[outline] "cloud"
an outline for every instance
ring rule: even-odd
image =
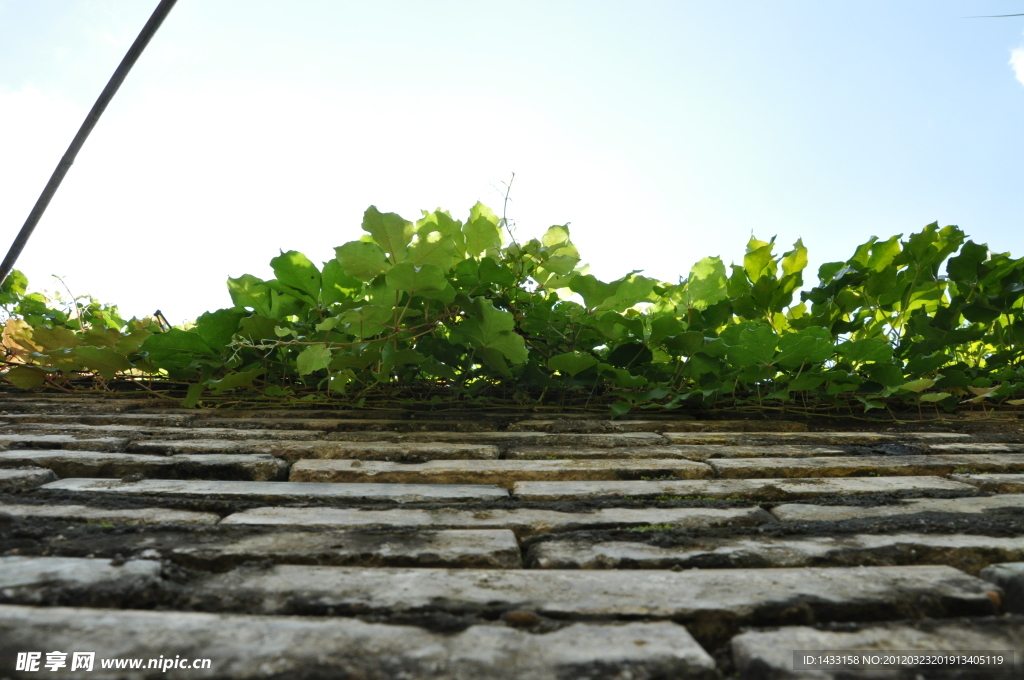
[[[1021,84],[1024,84],[1024,47],[1013,49],[1009,63],[1014,70],[1016,78]]]

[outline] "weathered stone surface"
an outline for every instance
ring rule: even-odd
[[[135,439],[153,438],[175,440],[204,439],[239,440],[239,439],[300,441],[321,439],[326,432],[313,430],[262,430],[195,427],[175,427],[143,426],[135,424],[94,425],[74,423],[59,424],[39,423],[28,423],[9,426],[7,431],[24,435],[65,434],[80,438],[119,437]]]
[[[949,672],[933,667],[876,669],[871,671],[794,670],[794,650],[830,650],[837,654],[859,651],[882,655],[895,650],[934,652],[982,650],[1018,650],[1024,646],[1024,617],[988,617],[979,619],[954,619],[867,625],[853,630],[829,631],[803,626],[786,627],[777,630],[745,632],[732,639],[731,645],[734,663],[741,679],[804,680],[837,680],[854,677],[875,680],[899,680],[913,678],[980,678],[1002,680],[1019,677],[1020,667],[985,670],[968,666]]]
[[[118,565],[107,559],[8,556],[0,558],[0,604],[23,604],[52,603],[55,598],[90,598],[89,591],[102,596],[103,591],[113,594],[112,600],[122,599],[127,595],[150,588],[160,581],[161,564],[156,560],[132,560]]]
[[[0,448],[7,449],[56,449],[101,451],[106,452],[123,451],[129,442],[128,437],[107,437],[103,436],[86,438],[81,438],[68,434],[27,434],[5,433],[0,435]]]
[[[710,680],[718,676],[713,660],[681,626],[668,622],[609,624],[576,623],[543,636],[501,625],[477,625],[456,633],[433,633],[417,627],[369,623],[350,618],[275,617],[153,611],[126,611],[0,606],[0,634],[13,649],[86,649],[97,652],[94,670],[81,676],[108,680],[125,678],[124,671],[101,670],[99,658],[211,659],[211,669],[171,670],[167,677],[255,679],[273,678],[393,680],[397,678],[431,678],[437,680],[565,680],[569,678],[669,678]],[[0,675],[12,673],[15,656],[5,654],[0,663]]]
[[[689,498],[724,500],[731,499],[770,501],[799,499],[832,494],[900,493],[905,495],[952,491],[971,492],[975,489],[969,484],[933,476],[909,476],[905,477],[883,477],[768,479],[722,479],[655,481],[579,481],[557,482],[518,482],[513,486],[512,495],[523,500],[539,501],[581,500],[611,496],[634,498],[672,499]]]
[[[928,444],[927,448],[938,453],[1015,453],[1024,452],[1024,444],[1016,443],[967,442],[958,442],[949,444]]]
[[[505,529],[491,530],[457,530],[390,533],[370,533],[354,531],[308,531],[267,533],[233,540],[224,538],[173,549],[170,558],[195,568],[223,570],[251,560],[288,564],[350,565],[369,566],[519,568],[523,565],[520,550],[513,531]]]
[[[196,419],[196,413],[161,414],[112,413],[106,414],[80,414],[34,413],[29,413],[6,414],[2,416],[4,421],[13,425],[33,423],[46,424],[118,425],[123,426],[148,427],[179,427],[191,425]]]
[[[664,547],[638,542],[614,541],[595,543],[571,539],[542,542],[531,547],[527,556],[527,566],[534,568],[575,568],[594,569],[645,568],[662,569],[676,566],[686,568],[763,568],[825,566],[878,566],[928,564],[944,564],[973,574],[993,563],[1024,558],[1024,537],[1009,538],[972,535],[903,534],[889,535],[862,534],[835,537],[749,538],[698,538],[684,546]]]
[[[225,524],[237,524],[307,526],[328,526],[346,528],[390,527],[482,529],[505,528],[513,530],[519,538],[540,534],[584,529],[621,528],[641,526],[702,527],[731,525],[750,526],[773,521],[771,515],[759,507],[741,508],[652,508],[648,509],[604,508],[586,512],[571,512],[526,508],[465,511],[455,509],[427,510],[412,509],[370,510],[331,508],[268,507],[254,509],[230,515],[221,521]]]
[[[1024,613],[1024,562],[1017,561],[993,565],[981,571],[979,576],[984,579],[995,584],[1004,591],[1003,606],[1008,611],[1018,613]]]
[[[655,421],[629,420],[611,421],[607,420],[577,419],[558,420],[523,420],[509,425],[508,431],[577,432],[597,433],[602,432],[717,432],[722,431],[745,432],[799,432],[807,430],[806,424],[779,420],[735,421],[659,420]]]
[[[42,468],[35,467],[26,469],[0,469],[0,491],[6,491],[36,487],[56,480],[56,476],[51,470]]]
[[[929,512],[951,514],[974,514],[1024,508],[1024,495],[1001,495],[988,497],[968,497],[949,499],[918,499],[905,501],[897,505],[886,505],[871,507],[843,506],[821,506],[806,504],[789,504],[777,506],[770,511],[779,521],[836,521],[863,518],[877,518],[893,516],[918,514]]]
[[[711,469],[706,465],[686,460],[633,460],[482,460],[430,461],[425,463],[411,464],[371,461],[333,460],[301,460],[292,465],[289,479],[298,482],[363,482],[404,483],[489,484],[496,484],[507,488],[519,480],[587,480],[638,479],[642,477],[663,477],[698,478],[711,476]]]
[[[202,439],[198,440],[153,440],[133,442],[128,451],[144,454],[166,455],[184,453],[216,452],[226,454],[250,454],[259,453],[271,455],[290,461],[309,459],[347,459],[401,461],[416,461],[439,459],[497,459],[500,454],[499,447],[491,445],[419,442],[405,443],[326,441],[279,441]]]
[[[432,420],[368,418],[328,418],[306,419],[299,413],[290,418],[227,418],[205,417],[201,422],[206,426],[229,427],[240,427],[258,429],[294,429],[298,423],[303,423],[306,428],[340,433],[347,432],[476,432],[496,430],[495,424],[484,420]]]
[[[851,456],[806,458],[710,459],[706,462],[713,467],[719,477],[730,478],[827,477],[875,475],[882,476],[915,475],[945,475],[961,470],[1000,472],[1012,472],[1024,469],[1024,454],[969,454],[965,455],[943,454],[937,455],[876,456]]]
[[[237,570],[205,579],[192,592],[196,602],[221,611],[247,609],[257,602],[264,613],[328,611],[393,614],[429,610],[499,612],[520,609],[559,619],[637,617],[670,619],[684,624],[701,644],[724,642],[740,625],[770,625],[799,619],[805,622],[929,617],[995,614],[998,593],[992,584],[945,566],[778,569],[692,570],[679,572],[648,570],[507,570],[314,567],[283,565],[264,570]]]
[[[241,456],[216,454],[181,455],[162,457],[122,453],[103,453],[84,451],[66,451],[24,450],[0,453],[0,466],[36,465],[50,469],[59,477],[122,477],[127,475],[140,474],[148,477],[170,479],[186,479],[197,478],[266,481],[287,479],[288,464],[274,456],[264,455]]]
[[[955,433],[934,433],[926,432],[904,433],[885,433],[869,432],[708,432],[686,433],[663,433],[663,437],[673,444],[706,444],[779,445],[783,444],[858,445],[897,443],[906,441],[931,443],[946,440],[953,441],[970,440],[970,435]]]
[[[517,432],[501,431],[497,432],[349,432],[333,433],[326,436],[328,440],[362,441],[467,443],[478,444],[509,445],[513,444],[609,448],[614,447],[663,445],[668,443],[662,435],[654,433],[606,433],[602,434],[570,433]]]
[[[156,507],[150,508],[114,509],[96,508],[80,505],[32,505],[0,504],[0,516],[6,515],[12,517],[54,519],[77,521],[124,524],[215,524],[221,519],[218,515],[210,513],[176,510]]]
[[[271,501],[275,500],[337,502],[380,501],[401,503],[406,502],[438,501],[451,502],[508,498],[508,491],[497,487],[480,485],[404,484],[330,484],[287,482],[144,480],[133,482],[88,478],[84,479],[66,479],[46,484],[42,489],[90,494],[171,497],[199,499],[235,498],[250,500]]]
[[[835,456],[845,454],[844,448],[836,447],[789,445],[773,446],[709,445],[677,445],[605,448],[550,446],[513,446],[508,452],[505,458],[526,460],[549,459],[652,458],[661,459],[679,458],[697,461],[704,461],[711,458],[734,458],[784,456]]]
[[[1024,474],[953,474],[950,479],[973,485],[982,491],[1000,493],[1019,493],[1024,492]]]

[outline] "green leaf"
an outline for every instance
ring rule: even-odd
[[[784,254],[781,263],[783,276],[787,276],[800,273],[805,269],[808,263],[807,249],[802,242],[801,238],[794,245],[794,249]]]
[[[474,256],[487,250],[501,248],[501,238],[498,217],[488,208],[479,202],[470,209],[470,219],[463,229],[465,235],[467,255]]]
[[[337,258],[324,263],[321,279],[321,301],[324,306],[328,306],[353,299],[362,290],[362,281],[355,277],[347,275]]]
[[[721,337],[727,346],[727,356],[733,364],[742,367],[772,364],[778,339],[774,331],[765,323],[750,322],[730,326],[722,332]]]
[[[202,314],[196,321],[195,331],[211,349],[221,350],[230,344],[241,320],[245,315],[236,309],[222,309]]]
[[[609,406],[613,419],[620,417],[627,414],[632,410],[632,406],[629,402],[623,401],[618,401]]]
[[[86,368],[99,374],[106,379],[112,378],[117,372],[129,370],[132,366],[127,358],[117,353],[114,349],[107,347],[79,346],[71,350],[71,355],[76,356]]]
[[[202,383],[194,383],[189,386],[186,397],[181,404],[182,408],[195,408],[198,404],[205,387]]]
[[[335,247],[336,259],[345,274],[360,281],[368,281],[387,271],[391,266],[384,251],[377,244],[361,241],[353,241],[336,248]]]
[[[0,285],[0,305],[8,306],[16,304],[25,293],[28,285],[27,277],[19,270],[13,269]]]
[[[395,311],[382,306],[368,305],[363,306],[345,311],[338,317],[340,322],[347,325],[348,332],[362,339],[378,335],[384,328],[384,324],[393,321]]]
[[[830,358],[836,352],[829,329],[813,326],[796,332],[782,335],[779,339],[779,354],[775,362],[786,368],[797,368],[804,364],[819,364]]]
[[[48,328],[43,325],[32,328],[31,335],[32,341],[48,351],[73,347],[78,345],[82,342],[78,336],[71,330],[62,326],[57,326],[53,328]]]
[[[270,263],[277,279],[281,284],[305,293],[314,301],[319,300],[321,287],[321,274],[314,264],[303,254],[296,251],[283,252],[277,257],[271,259]]]
[[[922,378],[908,382],[900,386],[901,389],[918,393],[933,386],[937,380]]]
[[[598,363],[598,359],[591,355],[577,352],[572,352],[554,356],[549,359],[548,364],[549,368],[574,377],[578,374],[594,366]]]
[[[319,344],[307,346],[296,358],[296,365],[300,375],[308,375],[318,370],[326,369],[330,366],[332,358],[332,352],[326,345]]]
[[[925,402],[937,402],[947,398],[951,396],[951,394],[947,392],[940,392],[936,393],[922,394],[919,397],[920,401]]]
[[[207,385],[215,395],[219,395],[225,391],[250,386],[254,380],[265,373],[267,370],[261,367],[257,367],[246,371],[230,373],[221,379],[208,382]]]
[[[380,213],[375,206],[371,206],[365,211],[362,227],[388,255],[391,263],[396,264],[406,259],[408,247],[415,232],[414,224],[393,213]],[[348,272],[354,276],[355,272]]]
[[[750,281],[756,283],[761,276],[767,274],[774,274],[774,262],[772,253],[775,237],[769,242],[764,242],[751,237],[747,246],[747,252],[744,257],[744,270]]]
[[[406,261],[395,266],[387,272],[386,279],[387,285],[395,289],[412,292],[425,291],[440,291],[446,287],[447,281],[441,268],[437,265],[427,264],[417,267],[412,262]]]
[[[31,390],[40,387],[45,381],[46,373],[38,369],[22,365],[14,367],[7,372],[5,376],[15,387],[25,390]]]
[[[727,284],[727,277],[725,265],[719,257],[705,257],[692,266],[688,277],[685,291],[687,307],[700,310],[704,310],[728,297]]]
[[[264,316],[270,316],[270,290],[264,281],[252,275],[245,274],[237,278],[228,278],[227,285],[230,296],[235,307],[242,308],[250,308]]]
[[[837,351],[841,357],[855,364],[859,364],[870,361],[877,362],[884,362],[891,361],[893,356],[893,348],[885,339],[876,337],[862,340],[844,342],[838,345]]]
[[[194,359],[201,357],[211,357],[215,354],[196,332],[187,332],[173,327],[169,332],[154,334],[147,338],[140,349],[148,354],[155,367],[176,370],[182,370],[188,368]]]
[[[515,323],[511,313],[494,307],[490,300],[479,297],[474,299],[470,306],[473,316],[459,324],[454,330],[457,335],[466,340],[470,346],[479,349],[495,349],[514,364],[526,363],[528,355],[523,338],[513,331]]]
[[[622,280],[609,283],[602,282],[592,275],[577,274],[569,282],[569,288],[583,297],[585,306],[589,309],[594,309],[606,300],[612,297],[618,288],[622,284]]]
[[[409,248],[406,261],[418,266],[431,265],[439,267],[444,272],[450,270],[455,259],[456,245],[452,237],[437,231],[424,234],[420,233]]]

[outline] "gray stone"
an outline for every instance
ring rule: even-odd
[[[967,497],[948,499],[918,499],[906,501],[896,505],[883,505],[871,507],[847,506],[822,506],[807,504],[789,504],[777,506],[770,511],[779,521],[836,521],[865,518],[879,518],[926,513],[961,514],[975,514],[1024,508],[1024,495],[1001,495],[988,497]]]
[[[1024,474],[953,474],[951,479],[972,485],[982,491],[998,493],[1019,493],[1024,492]]]
[[[521,538],[541,534],[576,530],[648,526],[682,528],[694,528],[716,526],[751,526],[773,521],[771,515],[759,507],[739,508],[604,508],[586,512],[566,512],[531,508],[468,510],[447,509],[433,510],[405,509],[383,510],[367,510],[340,508],[266,507],[253,509],[230,515],[222,520],[223,524],[310,526],[329,526],[343,528],[389,527],[394,528],[511,529]]]
[[[170,454],[212,452],[227,454],[268,454],[290,461],[309,459],[347,459],[401,461],[417,461],[437,459],[498,459],[500,452],[499,448],[491,445],[423,442],[404,443],[327,441],[281,441],[196,439],[198,440],[151,440],[134,442],[128,449],[135,453],[166,455]]]
[[[0,449],[59,449],[97,451],[106,452],[123,451],[130,441],[127,437],[109,437],[103,436],[87,438],[81,438],[68,434],[23,434],[5,433],[0,436]]]
[[[669,500],[686,499],[710,499],[723,500],[736,499],[765,501],[792,500],[832,494],[848,494],[897,493],[905,495],[955,491],[967,493],[975,490],[970,484],[932,476],[909,476],[904,477],[805,478],[789,479],[725,479],[658,481],[580,481],[558,482],[517,482],[513,487],[512,495],[522,500],[538,501],[581,500],[613,496]]]
[[[51,470],[35,467],[26,469],[0,469],[0,491],[7,491],[37,487],[55,480],[56,476]]]
[[[570,539],[543,542],[532,546],[527,556],[527,565],[533,568],[574,568],[597,569],[641,568],[743,568],[827,566],[886,566],[924,564],[943,564],[974,574],[992,563],[1024,558],[1024,537],[1009,538],[972,535],[903,534],[889,535],[861,534],[820,537],[751,538],[698,538],[679,546],[664,547],[641,542],[613,541],[595,543]]]
[[[664,445],[668,443],[662,435],[655,433],[607,433],[601,434],[579,433],[510,432],[501,431],[497,432],[353,432],[333,433],[326,436],[330,440],[357,441],[381,441],[401,443],[412,442],[435,442],[502,445],[540,445],[608,448],[615,447]]]
[[[558,619],[631,618],[663,618],[685,624],[698,641],[711,648],[723,642],[742,625],[771,625],[796,619],[811,622],[856,620],[869,615],[874,620],[946,616],[950,614],[985,615],[997,613],[998,592],[992,584],[945,566],[838,568],[689,570],[680,572],[652,570],[517,570],[358,568],[279,565],[265,570],[238,570],[206,578],[189,591],[193,598],[219,610],[246,610],[255,605],[268,614],[315,611],[397,615],[431,609],[436,611],[494,613],[521,609]]]
[[[0,504],[0,516],[5,515],[13,517],[124,524],[215,524],[221,519],[217,514],[168,509],[156,507],[148,508],[114,509],[96,508],[80,505],[30,505]]]
[[[367,483],[349,484],[282,482],[147,480],[124,482],[114,480],[85,478],[81,479],[66,479],[46,484],[42,489],[90,494],[167,497],[197,499],[234,499],[268,501],[299,501],[342,502],[379,501],[400,503],[429,501],[436,502],[453,502],[507,498],[509,492],[498,487],[479,485],[405,484],[373,484]]]
[[[1024,562],[1017,561],[993,565],[981,571],[979,576],[1004,590],[1003,605],[1007,611],[1018,613],[1024,613]]]
[[[376,418],[327,418],[307,419],[299,417],[283,418],[223,418],[207,417],[202,419],[203,425],[225,427],[243,427],[261,429],[289,429],[297,427],[297,423],[303,423],[306,428],[336,432],[472,432],[492,431],[496,429],[495,423],[482,420],[424,420],[405,418],[398,419]]]
[[[161,562],[150,560],[133,560],[117,565],[108,559],[0,556],[0,604],[24,604],[51,603],[56,598],[76,599],[89,596],[90,591],[97,593],[101,591],[115,594],[112,599],[120,599],[129,594],[152,587],[160,582]]]
[[[664,433],[663,437],[673,444],[705,444],[776,445],[788,444],[849,445],[862,445],[892,443],[898,443],[904,441],[923,442],[944,441],[970,441],[970,435],[955,433],[930,433],[926,432],[908,433],[883,433],[866,431],[868,432],[707,432],[685,433]]]
[[[928,444],[927,448],[938,453],[1013,453],[1024,452],[1024,444],[1016,443],[969,442],[956,442],[958,443]]]
[[[282,480],[287,478],[289,464],[273,456],[265,455],[240,456],[217,454],[181,455],[162,457],[121,453],[104,453],[84,451],[66,451],[25,450],[0,453],[0,466],[36,465],[50,469],[59,477],[121,477],[138,474],[148,477],[170,479],[208,478],[261,481]]]
[[[114,413],[104,414],[78,414],[30,413],[7,414],[3,416],[4,420],[11,424],[16,425],[29,423],[52,424],[115,425],[142,427],[180,427],[192,424],[196,419],[195,413],[161,414]]]
[[[298,531],[265,533],[232,540],[218,537],[211,541],[172,549],[170,558],[194,568],[223,570],[251,560],[291,564],[311,564],[345,566],[465,567],[488,568],[520,568],[522,564],[520,549],[512,530],[458,530],[391,533],[371,533],[352,531]]]
[[[402,678],[430,678],[436,680],[565,680],[569,678],[669,678],[711,680],[718,676],[714,661],[681,626],[668,622],[609,624],[577,623],[543,635],[499,625],[476,625],[455,633],[433,633],[418,627],[370,623],[351,618],[274,617],[157,611],[126,611],[0,606],[0,635],[12,650],[88,649],[97,653],[94,670],[79,677],[111,680],[125,678],[124,671],[103,670],[98,659],[113,658],[166,659],[211,659],[211,669],[171,670],[168,677],[256,679],[273,678],[392,680]],[[0,663],[0,675],[13,672],[14,654],[5,654]]]
[[[27,435],[40,436],[46,434],[67,434],[78,438],[93,437],[128,437],[132,439],[151,438],[175,440],[206,439],[239,440],[237,439],[299,441],[321,439],[326,432],[311,430],[262,430],[196,427],[186,427],[144,426],[130,423],[122,424],[97,425],[74,423],[26,423],[7,428],[11,431]]]
[[[794,650],[828,650],[838,655],[855,652],[883,655],[896,650],[943,653],[954,651],[991,650],[995,651],[1018,650],[1024,646],[1024,620],[1020,617],[981,618],[874,624],[834,631],[820,630],[806,626],[785,627],[776,630],[744,632],[732,639],[731,646],[734,663],[740,678],[750,680],[834,680],[852,678],[869,678],[873,680],[901,680],[914,678],[982,678],[989,680],[1007,680],[1020,677],[1020,666],[1014,670],[1012,660],[1008,668],[985,670],[967,665],[957,670],[921,666],[868,670],[794,670]]]
[[[579,432],[654,432],[658,433],[671,432],[716,432],[720,431],[759,432],[798,432],[807,430],[806,424],[782,420],[766,421],[723,421],[669,420],[644,421],[638,420],[620,420],[616,421],[575,419],[543,420],[538,419],[515,422],[509,425],[508,431]]]
[[[707,444],[709,445],[680,445],[603,448],[583,447],[529,446],[512,446],[505,458],[526,460],[549,459],[653,458],[664,459],[678,458],[698,461],[704,461],[711,458],[736,458],[778,456],[831,456],[842,455],[845,451],[838,447],[792,445],[772,446],[735,446]]]
[[[680,478],[698,478],[711,476],[711,469],[706,465],[686,460],[632,460],[475,460],[437,461],[415,464],[369,461],[337,460],[302,460],[292,464],[289,480],[299,482],[349,482],[476,484],[495,484],[508,488],[517,481],[540,480],[607,480],[670,476]]]
[[[938,454],[933,455],[877,456],[859,456],[800,458],[710,459],[706,462],[714,468],[718,476],[725,478],[767,478],[790,477],[861,476],[871,474],[881,476],[916,475],[945,475],[958,471],[968,470],[973,471],[1010,472],[1024,469],[1024,454]]]

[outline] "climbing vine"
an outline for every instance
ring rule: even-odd
[[[976,404],[1024,405],[1024,262],[967,239],[958,227],[932,224],[906,238],[868,239],[848,260],[821,265],[815,287],[804,287],[808,253],[801,240],[779,255],[774,242],[750,238],[742,263],[728,266],[716,256],[702,259],[674,284],[631,273],[607,283],[586,272],[566,226],[551,226],[541,238],[518,243],[496,213],[478,203],[463,222],[442,211],[425,213],[416,223],[371,207],[364,213],[362,238],[336,247],[335,257],[319,267],[298,251],[283,252],[270,261],[276,278],[265,280],[247,274],[227,281],[233,307],[205,313],[187,327],[166,328],[154,318],[123,320],[115,308],[86,298],[60,303],[27,290],[26,277],[15,271],[0,288],[6,380],[19,388],[64,390],[142,388],[170,395],[187,384],[186,407],[233,395],[239,400],[324,400],[357,406],[373,398],[416,402],[607,404],[616,416],[637,409],[713,408],[777,408],[821,412],[933,406],[945,410]]]

